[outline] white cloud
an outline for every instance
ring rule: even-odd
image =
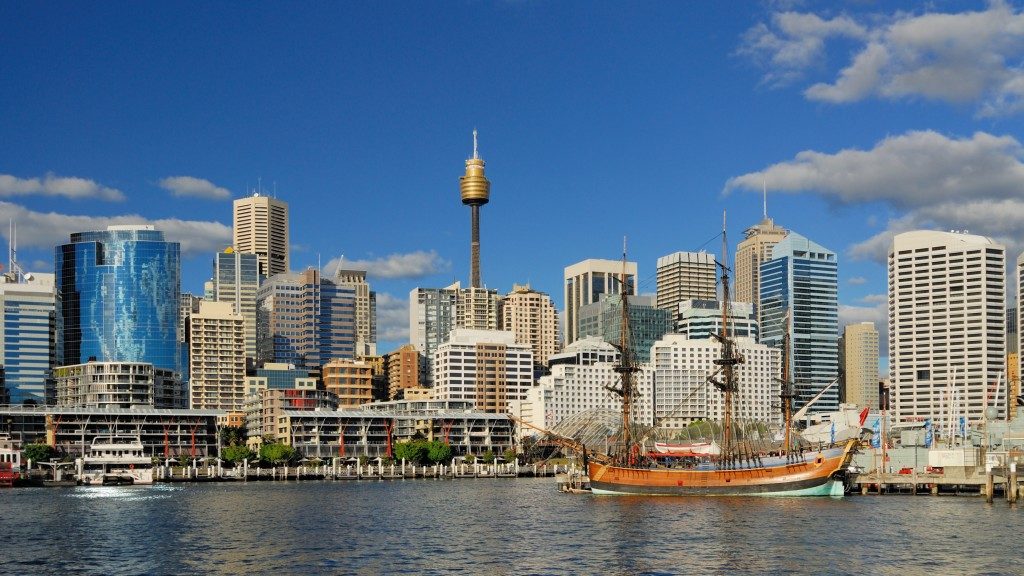
[[[848,278],[847,282],[852,285],[862,285],[866,284],[867,280],[865,277],[860,276],[856,277]]]
[[[392,254],[381,258],[362,260],[345,260],[344,265],[346,269],[366,270],[368,276],[387,279],[411,279],[425,277],[444,272],[449,271],[452,263],[440,257],[435,250]],[[342,258],[333,258],[323,267],[326,275],[333,275]]]
[[[104,229],[111,224],[151,224],[165,233],[168,240],[180,242],[183,257],[218,251],[229,245],[232,237],[231,227],[214,221],[181,220],[176,218],[160,219],[148,219],[138,215],[122,215],[106,217],[62,214],[54,212],[37,212],[9,202],[0,202],[0,221],[12,219],[18,224],[18,246],[24,248],[29,247],[50,248],[68,241],[71,233]],[[0,230],[0,234],[6,235],[6,230]]]
[[[834,103],[854,102],[870,97],[893,99],[916,97],[953,103],[978,102],[980,115],[1002,115],[1024,111],[1024,70],[1020,65],[1024,52],[1024,12],[997,0],[982,11],[909,13],[899,12],[859,22],[852,17],[844,16],[826,20],[814,14],[787,12],[774,14],[769,24],[759,23],[743,34],[739,51],[765,66],[765,82],[779,85],[778,79],[796,80],[827,59],[827,40],[840,38],[851,39],[860,43],[849,62],[834,81],[813,84],[803,92],[808,99]]]
[[[96,198],[111,201],[124,201],[125,195],[118,189],[103,186],[92,180],[78,177],[60,177],[48,172],[43,178],[20,178],[6,174],[0,174],[0,197],[7,197],[27,195],[58,196],[73,199]]]
[[[409,341],[409,304],[408,300],[399,299],[387,293],[377,293],[376,300],[377,322],[377,338],[379,342],[398,342],[405,343]]]
[[[162,179],[159,183],[160,187],[171,192],[174,196],[181,197],[193,197],[216,200],[231,199],[231,192],[225,188],[217,186],[208,180],[189,176],[175,176]]]

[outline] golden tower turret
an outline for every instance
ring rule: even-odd
[[[465,161],[466,168],[464,175],[460,177],[460,187],[462,203],[471,206],[472,229],[471,250],[471,287],[481,288],[479,260],[479,207],[489,202],[490,183],[485,176],[485,161],[478,156],[477,139],[477,132],[474,128],[473,135],[473,157]]]

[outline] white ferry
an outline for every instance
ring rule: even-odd
[[[96,437],[86,452],[84,457],[76,459],[76,482],[81,485],[112,485],[153,484],[153,468],[151,459],[144,454],[142,442],[138,436],[109,435]]]

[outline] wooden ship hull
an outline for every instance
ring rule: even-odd
[[[843,496],[845,474],[858,444],[857,440],[851,440],[843,445],[819,450],[807,451],[800,455],[763,458],[760,463],[734,467],[730,469],[713,469],[623,466],[612,463],[589,462],[587,469],[593,494],[617,495],[809,496]]]

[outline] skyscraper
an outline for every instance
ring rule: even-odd
[[[774,221],[765,214],[764,219],[759,223],[745,230],[745,239],[738,244],[735,259],[734,288],[733,300],[739,302],[752,302],[757,308],[760,291],[759,271],[762,263],[772,259],[774,246],[786,236],[788,230],[775,225]]]
[[[236,252],[251,254],[256,254],[259,260],[259,273],[265,277],[289,272],[289,237],[288,204],[280,200],[255,193],[253,196],[234,200],[233,237],[233,245]]]
[[[279,274],[267,279],[260,287],[257,296],[257,332],[259,358],[266,362],[293,364],[300,368],[312,368],[321,366],[331,359],[353,359],[355,355],[355,292],[351,289],[335,285],[332,281],[321,278],[318,270],[310,268],[300,273]]]
[[[1006,388],[1004,380],[1000,394],[995,394],[995,383],[1002,379],[1005,363],[1005,247],[986,237],[961,233],[930,231],[913,231],[895,235],[888,256],[889,370],[893,408],[899,420],[916,420],[948,416],[951,403],[959,405],[958,413],[972,420],[981,420],[986,406],[997,407],[1001,414],[1005,408]]]
[[[879,335],[872,321],[846,325],[842,340],[843,382],[845,402],[875,409],[879,409],[879,376],[878,372],[879,352]]]
[[[578,311],[581,306],[598,302],[602,294],[622,294],[621,276],[625,270],[626,280],[625,294],[636,295],[637,264],[633,262],[626,262],[611,260],[588,259],[564,268],[565,285],[564,294],[565,309],[564,318],[565,334],[564,345],[570,344],[580,337],[578,330]]]
[[[210,297],[212,301],[225,302],[232,304],[234,312],[242,316],[244,322],[245,340],[245,357],[255,360],[257,356],[257,324],[256,299],[260,281],[258,256],[254,254],[242,253],[229,248],[214,255]]]
[[[47,402],[47,385],[51,380],[50,369],[53,365],[55,353],[55,307],[54,274],[38,274],[19,275],[16,270],[0,277],[0,362],[10,396],[9,401],[14,404],[33,402],[41,405]]]
[[[836,254],[798,234],[791,232],[774,247],[772,259],[761,264],[760,273],[760,315],[761,342],[774,347],[781,347],[787,330],[791,334],[790,366],[798,402],[807,401],[834,381],[838,375],[838,283]],[[838,410],[838,389],[836,384],[811,408],[811,412],[825,412]]]
[[[527,285],[514,285],[512,291],[504,297],[502,304],[502,328],[515,334],[516,343],[529,345],[533,352],[533,359],[538,368],[546,366],[549,357],[558,351],[558,327],[557,310],[547,294],[533,290]]]
[[[229,302],[201,302],[199,311],[190,316],[189,342],[190,356],[189,406],[193,409],[210,409],[240,412],[244,410],[246,377],[246,339],[244,319]]]
[[[181,343],[178,336],[180,293],[180,243],[166,241],[163,233],[148,225],[116,225],[101,231],[71,233],[70,242],[55,248],[57,365],[62,366],[84,364],[93,359],[100,362],[137,362],[153,364],[154,368],[172,371],[176,378],[182,377]]]
[[[655,298],[650,296],[626,296],[628,307],[628,320],[630,356],[633,362],[645,363],[649,361],[651,346],[666,334],[672,331],[673,325],[672,316],[668,311],[655,307]],[[622,310],[622,294],[602,295],[598,302],[580,307],[578,311],[578,337],[597,336],[612,344],[621,348]]]
[[[344,261],[342,261],[335,272],[334,283],[339,286],[352,289],[355,294],[356,328],[356,341],[357,355],[376,355],[376,302],[375,293],[371,291],[366,279],[367,274],[365,270],[352,269],[344,267]]]
[[[460,190],[462,203],[471,207],[471,273],[470,288],[481,288],[480,267],[479,263],[480,255],[479,225],[479,208],[489,202],[490,183],[485,176],[485,161],[478,156],[477,141],[477,132],[474,128],[473,135],[473,157],[465,161],[466,168],[464,175],[460,177]]]
[[[669,311],[675,317],[678,312],[678,304],[686,300],[717,300],[717,275],[715,259],[713,255],[703,252],[677,252],[657,259],[657,307]]]

